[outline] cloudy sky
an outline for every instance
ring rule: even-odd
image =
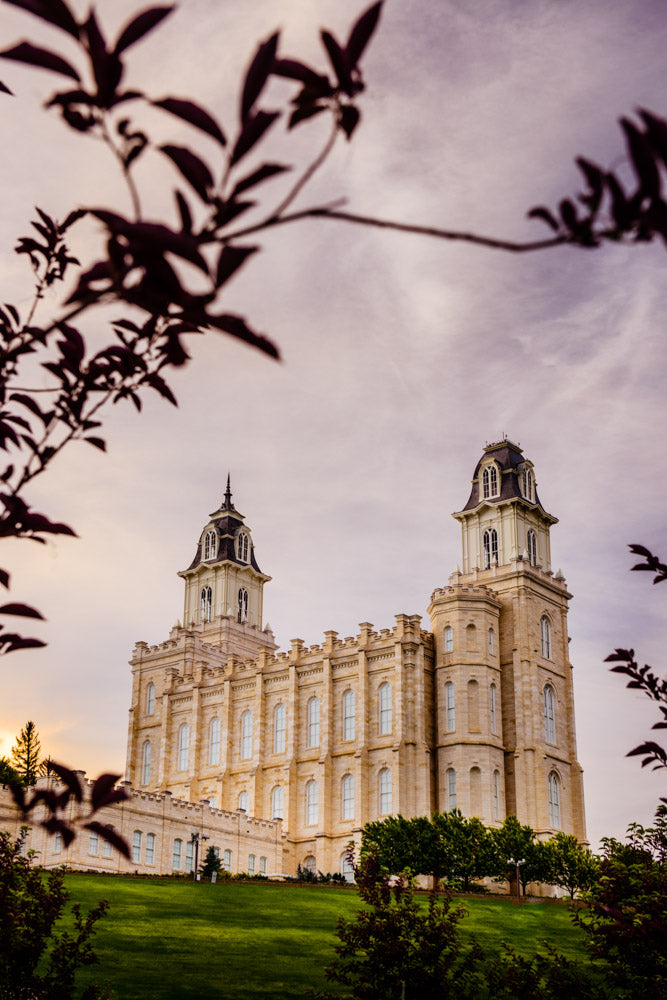
[[[28,718],[37,722],[45,752],[90,773],[123,769],[130,686],[128,662],[135,640],[161,641],[182,613],[182,584],[175,573],[190,563],[200,530],[221,499],[228,470],[236,505],[248,518],[261,568],[274,578],[265,591],[265,614],[283,647],[296,635],[313,644],[330,628],[351,636],[363,620],[391,628],[396,613],[421,613],[460,560],[460,529],[450,514],[464,505],[481,448],[507,433],[534,463],[542,502],[560,521],[552,530],[553,569],[562,568],[574,597],[570,615],[580,761],[584,767],[589,839],[622,834],[630,820],[649,821],[666,782],[623,755],[647,734],[654,716],[647,700],[628,691],[601,661],[616,646],[635,646],[642,661],[664,664],[665,593],[630,568],[627,543],[639,541],[667,556],[665,434],[664,246],[566,249],[516,255],[323,221],[311,221],[264,236],[263,251],[229,285],[225,304],[280,344],[281,364],[213,333],[192,341],[193,362],[173,379],[180,408],[150,399],[142,416],[119,406],[107,416],[108,455],[84,445],[73,446],[30,495],[36,507],[75,526],[80,539],[7,547],[13,595],[43,609],[47,650],[5,657],[0,672],[0,755]],[[303,206],[343,197],[353,211],[520,240],[547,235],[525,211],[578,191],[577,154],[621,170],[625,151],[616,119],[642,105],[664,115],[667,12],[660,0],[387,0],[380,26],[363,62],[367,84],[361,125],[351,144],[341,143],[299,202]],[[176,13],[132,52],[131,73],[153,96],[191,96],[213,110],[233,133],[238,112],[237,81],[257,42],[280,27],[283,54],[321,60],[318,30],[324,25],[343,38],[364,0],[182,0]],[[34,204],[61,218],[76,204],[130,206],[105,148],[66,130],[39,106],[60,80],[7,63],[0,74],[18,96],[3,99],[1,299],[29,307],[30,277],[10,247],[27,230]],[[325,142],[326,124],[317,120],[287,139],[279,125],[266,158],[290,156],[305,165]],[[154,218],[173,212],[159,181],[170,179],[156,158],[146,158],[137,175]],[[36,27],[30,17],[3,4],[2,46],[21,40]],[[126,0],[101,0],[101,17],[112,35],[137,7]],[[90,255],[97,235],[91,228],[78,237],[77,252]],[[278,180],[264,189],[267,206],[285,191]],[[65,35],[45,29],[39,39],[66,45]],[[170,121],[172,139],[193,139]],[[286,98],[279,87],[267,95],[268,105]]]

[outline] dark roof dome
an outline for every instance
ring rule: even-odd
[[[529,503],[541,506],[535,485],[532,463],[524,457],[521,447],[504,437],[501,441],[486,445],[483,454],[475,468],[470,496],[463,510],[475,509],[480,503],[498,503],[515,498],[519,498]],[[490,490],[487,496],[482,495],[482,478],[484,474],[484,467],[494,468],[497,479],[496,488]],[[528,471],[532,477],[527,486],[525,476]]]

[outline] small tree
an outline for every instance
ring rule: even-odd
[[[494,843],[489,831],[477,817],[465,818],[459,809],[454,809],[447,812],[433,814],[432,823],[437,834],[438,854],[437,869],[454,881],[460,882],[466,892],[470,887],[472,881],[490,874],[493,870]]]
[[[554,885],[567,890],[572,900],[576,892],[591,889],[599,875],[599,860],[590,850],[580,843],[574,835],[560,832],[546,845],[550,869],[549,882]]]
[[[78,968],[98,962],[91,945],[94,926],[108,908],[108,902],[102,901],[84,917],[76,904],[72,906],[74,932],[55,931],[56,923],[65,911],[69,897],[64,888],[63,871],[51,871],[44,877],[41,871],[31,866],[31,856],[22,857],[26,828],[21,836],[15,841],[6,832],[0,832],[0,997],[7,1000],[26,998],[33,1000],[67,1000],[74,996],[75,978]],[[108,995],[91,984],[81,995],[81,1000],[91,1000]]]
[[[220,859],[214,846],[209,846],[207,850],[204,862],[201,868],[201,874],[205,877],[210,878],[215,873],[217,874],[220,870]]]
[[[0,757],[0,783],[4,784],[15,783],[20,783],[20,777],[18,773],[5,756]]]
[[[495,872],[496,878],[504,880],[515,875],[515,863],[520,860],[519,876],[524,896],[529,882],[549,881],[549,853],[545,844],[536,840],[534,832],[530,826],[521,824],[515,816],[508,816],[500,828],[492,831],[492,837],[495,844]]]
[[[11,752],[12,762],[22,784],[27,787],[35,785],[40,767],[41,745],[36,727],[33,721],[28,721],[18,735]]]

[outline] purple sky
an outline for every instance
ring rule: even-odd
[[[108,455],[76,445],[33,490],[34,506],[75,525],[80,540],[11,548],[3,564],[13,572],[12,598],[36,604],[46,615],[47,650],[5,658],[0,675],[0,755],[29,717],[37,723],[45,751],[90,773],[123,768],[130,685],[127,661],[136,640],[161,641],[182,613],[182,584],[175,573],[189,564],[200,529],[221,498],[228,469],[237,506],[248,518],[261,568],[274,578],[265,590],[265,614],[283,647],[294,636],[319,643],[326,628],[351,636],[363,620],[391,628],[396,612],[425,614],[430,596],[460,561],[460,529],[449,513],[463,507],[481,447],[507,433],[535,464],[541,500],[561,521],[551,532],[554,569],[562,568],[574,597],[570,617],[580,759],[584,768],[589,839],[623,834],[628,821],[649,821],[666,781],[623,755],[647,734],[654,715],[647,699],[626,689],[601,661],[616,646],[635,646],[642,661],[662,666],[666,588],[652,588],[647,576],[631,573],[626,543],[640,541],[666,556],[664,432],[665,421],[664,246],[608,247],[594,253],[565,248],[522,256],[313,220],[266,235],[263,250],[231,283],[224,304],[278,341],[285,360],[279,365],[215,334],[193,341],[193,362],[174,379],[179,410],[152,399],[141,417],[119,406],[108,416]],[[619,168],[625,154],[617,118],[642,105],[664,115],[667,12],[661,2],[389,1],[363,65],[368,85],[361,125],[351,144],[341,143],[299,204],[342,198],[360,212],[521,240],[547,235],[525,212],[578,191],[577,154]],[[280,26],[285,54],[319,59],[318,29],[323,24],[342,37],[363,6],[355,1],[183,0],[175,14],[134,52],[131,69],[154,97],[192,95],[233,130],[237,111],[237,80],[258,41]],[[76,205],[111,203],[130,211],[106,149],[68,132],[39,106],[60,80],[7,63],[0,75],[18,95],[2,101],[4,131],[1,296],[27,309],[31,287],[23,263],[8,250],[27,228],[35,203],[59,218]],[[280,125],[265,155],[313,157],[324,142],[327,126],[317,120],[286,140]],[[172,201],[160,202],[162,163],[150,156],[137,172],[151,215],[170,215]],[[3,46],[27,36],[34,21],[11,6],[3,6]],[[137,7],[123,0],[100,3],[101,19],[115,31]],[[82,230],[78,252],[90,254],[95,230]],[[193,137],[174,126],[169,137],[184,142]],[[68,41],[46,28],[42,43]]]

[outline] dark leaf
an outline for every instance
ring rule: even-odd
[[[262,335],[257,334],[248,327],[244,319],[234,315],[225,314],[218,316],[208,316],[207,321],[209,325],[226,332],[277,359],[280,357],[278,350],[274,344]]]
[[[301,82],[305,85],[315,89],[324,86],[327,88],[327,94],[331,90],[328,78],[319,74],[304,64],[298,61],[290,59],[278,59],[273,62],[272,74]]]
[[[298,107],[291,114],[288,124],[288,129],[291,129],[296,126],[299,122],[310,118],[326,110],[326,106],[321,104],[319,105],[306,105]]]
[[[276,32],[265,42],[260,44],[247,72],[242,93],[240,114],[242,123],[246,121],[251,114],[252,110],[274,67],[279,36]]]
[[[3,92],[8,94],[12,96],[14,96],[12,91],[1,81],[0,82],[0,92]]]
[[[278,112],[271,112],[259,111],[254,115],[250,115],[245,121],[241,132],[236,142],[231,158],[230,165],[232,166],[248,153],[264,134],[267,130],[280,116]]]
[[[190,261],[207,274],[208,268],[206,262],[200,253],[195,238],[188,234],[178,233],[159,223],[139,222],[132,222],[105,209],[90,209],[90,213],[101,220],[114,235],[124,236],[130,244],[153,251],[157,254],[171,252]]]
[[[322,30],[320,33],[322,41],[326,50],[335,73],[340,87],[344,92],[350,96],[354,93],[355,88],[350,73],[350,66],[348,65],[346,52],[341,47],[332,34],[326,30]]]
[[[377,26],[382,7],[382,0],[378,1],[362,14],[352,28],[346,46],[347,64],[352,68],[356,67],[369,41]]]
[[[180,191],[176,191],[176,196],[177,204],[181,221],[181,231],[188,234],[192,234],[192,215],[188,204],[185,198]]]
[[[77,221],[84,217],[87,213],[87,210],[83,209],[76,209],[68,214],[63,222],[59,225],[60,232],[63,233],[73,225]]]
[[[611,195],[612,203],[612,213],[615,223],[620,230],[625,231],[631,226],[634,218],[631,202],[627,199],[623,189],[614,174],[608,173],[606,177],[607,186]]]
[[[552,230],[557,231],[560,227],[558,222],[551,212],[544,206],[533,207],[527,214],[527,217],[541,219],[549,225]]]
[[[32,412],[36,416],[45,423],[44,414],[36,401],[31,396],[21,393],[12,393],[9,398],[10,401],[14,401],[24,406]]]
[[[173,6],[151,8],[143,11],[126,25],[116,43],[114,50],[117,55],[126,49],[143,37],[173,11]]]
[[[644,193],[650,197],[659,197],[660,191],[660,179],[659,172],[654,160],[651,148],[643,134],[628,119],[622,118],[620,123],[625,133],[629,151],[637,173],[640,186]]]
[[[572,232],[577,229],[578,221],[575,207],[573,203],[570,199],[563,199],[560,203],[559,208],[562,220],[566,227]]]
[[[217,209],[215,215],[215,222],[218,227],[223,227],[244,212],[254,207],[257,202],[251,201],[237,201],[232,198],[225,202],[217,202]]]
[[[49,768],[67,787],[74,798],[80,803],[83,799],[83,791],[80,776],[74,771],[54,761],[49,761]]]
[[[78,73],[71,64],[58,55],[48,50],[35,46],[28,42],[22,42],[12,48],[0,52],[0,57],[10,59],[56,72],[74,79],[80,83],[80,78]]]
[[[665,165],[667,166],[667,121],[657,117],[645,109],[640,109],[640,114],[646,125],[647,129],[646,135],[648,140],[655,151],[659,153]]]
[[[210,190],[214,184],[213,176],[205,162],[188,148],[171,145],[158,147],[174,164],[183,176],[191,185],[204,202],[210,202]]]
[[[92,821],[84,825],[84,827],[100,834],[108,843],[114,847],[125,857],[130,861],[131,855],[129,846],[123,837],[113,829],[96,821]]]
[[[114,790],[116,784],[120,779],[120,775],[109,773],[105,773],[98,776],[93,785],[91,792],[91,803],[94,812],[105,804],[107,796]]]
[[[106,451],[106,444],[104,440],[98,437],[89,436],[83,439],[92,445],[96,448],[104,452]]]
[[[352,105],[344,105],[340,110],[339,124],[349,141],[354,131],[360,120],[360,113],[358,109]]]
[[[216,288],[221,287],[245,262],[249,256],[256,252],[259,248],[256,246],[249,247],[227,246],[223,246],[218,261],[216,277]]]
[[[46,644],[44,641],[33,638],[28,638],[15,634],[6,633],[0,635],[0,646],[5,646],[5,652],[16,651],[22,649],[28,649],[44,647]]]
[[[79,35],[79,26],[64,0],[7,0],[5,1],[27,11],[42,19],[62,29],[78,39]]]
[[[236,184],[231,194],[232,199],[244,191],[266,180],[292,168],[281,164],[270,163],[263,165],[249,175],[248,175]]]
[[[628,547],[633,554],[641,555],[649,558],[653,558],[653,554],[645,547],[639,544],[630,544]]]
[[[10,574],[6,571],[0,568],[0,584],[6,588],[4,589],[9,589],[10,578]]]
[[[0,614],[27,617],[37,619],[44,620],[43,615],[37,610],[27,605],[19,603],[11,603],[0,606]]]
[[[115,102],[116,89],[121,79],[123,71],[123,66],[116,52],[107,52],[106,43],[93,12],[91,12],[87,21],[83,27],[88,40],[88,47],[94,75],[98,91],[98,105],[106,108],[112,106]]]
[[[64,819],[53,816],[40,824],[51,834],[60,833],[62,838],[66,848],[75,838],[75,834]]]
[[[189,100],[176,98],[165,98],[158,101],[153,101],[153,105],[167,111],[203,131],[217,140],[222,146],[226,146],[226,139],[219,125],[211,115],[200,106]]]
[[[149,373],[142,380],[156,390],[161,396],[169,401],[175,406],[178,406],[177,401],[171,389],[161,376],[156,373]]]

